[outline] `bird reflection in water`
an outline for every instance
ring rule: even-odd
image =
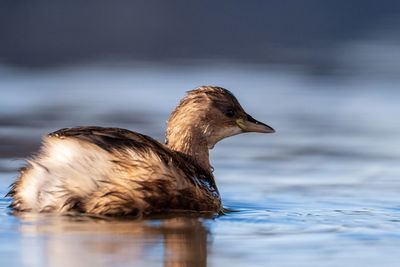
[[[38,214],[23,213],[18,215],[21,219],[20,230],[22,237],[21,256],[23,264],[28,265],[69,266],[92,266],[157,264],[164,263],[164,266],[207,266],[207,240],[209,236],[209,231],[204,225],[204,219],[197,217],[177,217],[146,220],[136,220],[118,219],[85,215],[72,215]]]

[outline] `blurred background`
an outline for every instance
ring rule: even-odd
[[[164,139],[165,121],[185,92],[201,85],[218,85],[231,90],[250,115],[276,128],[274,135],[249,134],[237,136],[220,142],[211,153],[211,160],[225,207],[239,211],[216,219],[191,219],[177,222],[165,219],[130,225],[93,227],[93,221],[83,225],[60,218],[18,218],[8,215],[9,199],[1,199],[0,236],[8,246],[0,246],[3,263],[42,266],[46,263],[82,265],[147,263],[151,265],[179,263],[203,265],[264,266],[266,262],[274,266],[346,265],[353,266],[396,266],[400,259],[396,251],[400,243],[400,197],[400,164],[400,104],[400,2],[395,0],[379,1],[316,1],[120,1],[4,1],[0,1],[0,193],[5,194],[8,186],[17,176],[17,170],[23,163],[18,159],[26,157],[39,148],[42,135],[60,128],[82,125],[97,125],[121,127],[147,134],[160,141]],[[128,226],[131,235],[120,236]]]
[[[311,97],[319,96],[329,102],[334,91],[344,96],[341,102],[355,94],[347,103],[357,102],[371,113],[375,106],[364,102],[385,94],[391,100],[400,75],[400,17],[400,2],[392,0],[381,3],[374,1],[272,1],[203,1],[198,3],[183,1],[99,1],[37,1],[0,1],[0,89],[2,93],[0,123],[3,127],[11,125],[29,126],[44,119],[47,128],[57,127],[63,113],[66,117],[62,125],[71,126],[83,123],[96,124],[102,122],[110,124],[141,122],[155,128],[152,134],[163,132],[164,123],[152,120],[148,113],[156,109],[161,113],[170,112],[186,90],[202,85],[214,85],[225,86],[242,98],[248,97],[250,102],[261,101],[259,93],[269,105],[261,104],[265,112],[288,113],[291,107],[285,107],[280,110],[269,107],[274,104],[285,105],[290,99],[273,100],[277,94],[305,96],[301,89],[317,89],[311,93]],[[306,109],[321,103],[304,97]],[[297,122],[305,111],[296,107],[293,116]],[[26,153],[17,153],[14,147],[7,152],[21,156]],[[313,118],[325,110],[312,111]],[[3,141],[3,151],[8,142]],[[164,122],[169,116],[162,116]],[[283,122],[277,118],[275,123]]]
[[[17,67],[36,68],[48,68],[83,63],[105,61],[142,61],[180,63],[196,60],[212,60],[251,64],[270,64],[295,66],[312,75],[350,74],[364,72],[397,74],[395,55],[398,55],[400,2],[391,0],[380,3],[373,1],[322,1],[313,0],[305,2],[291,1],[253,1],[249,3],[240,1],[206,1],[189,3],[185,1],[116,1],[112,4],[106,0],[81,2],[77,1],[41,1],[37,2],[23,1],[2,1],[0,5],[0,57],[3,64]]]

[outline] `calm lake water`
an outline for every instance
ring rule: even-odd
[[[22,214],[14,217],[8,207],[10,199],[2,198],[0,204],[0,266],[7,266],[188,266],[399,266],[400,256],[400,113],[398,81],[367,76],[311,77],[293,69],[232,65],[226,64],[179,67],[173,65],[129,64],[123,65],[99,64],[47,70],[25,70],[0,67],[0,193],[5,196],[9,185],[17,176],[17,169],[24,163],[20,159],[28,156],[39,147],[41,136],[59,128],[87,125],[115,126],[141,132],[163,141],[166,119],[186,91],[201,85],[217,85],[230,89],[236,96],[249,114],[275,128],[277,132],[271,135],[245,134],[224,140],[211,151],[211,162],[215,169],[215,176],[225,207],[234,211],[223,216],[212,218],[190,216],[146,219],[141,221],[125,219],[95,218],[88,216],[66,216],[51,214]]]

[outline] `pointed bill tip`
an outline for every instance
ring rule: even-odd
[[[247,120],[244,120],[240,119],[236,121],[238,125],[243,131],[248,132],[271,133],[274,133],[275,131],[272,127],[268,126],[268,125],[256,120],[252,117],[249,115],[247,115]]]

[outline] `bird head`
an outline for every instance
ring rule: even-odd
[[[229,90],[220,87],[212,86],[202,86],[188,92],[186,97],[182,99],[167,122],[168,127],[167,134],[167,141],[171,135],[183,135],[188,128],[200,139],[205,140],[210,150],[219,141],[227,137],[247,132],[270,133],[275,132],[273,128],[255,119],[246,113],[236,98]]]

